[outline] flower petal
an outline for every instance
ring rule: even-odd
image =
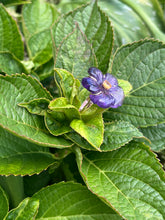
[[[90,91],[90,92],[95,93],[99,92],[100,90],[98,86],[97,81],[96,81],[93,79],[89,77],[84,78],[82,79],[82,83],[83,87]]]
[[[103,80],[104,77],[101,71],[98,69],[94,67],[92,67],[88,69],[88,73],[91,74],[89,75],[95,78],[98,84],[99,85],[103,83],[104,79]]]
[[[124,92],[122,88],[118,86],[114,88],[112,88],[109,90],[109,94],[111,97],[112,95],[115,101],[113,104],[114,105],[110,105],[109,107],[114,108],[116,108],[122,105],[123,104],[124,96]]]
[[[115,101],[113,97],[114,96],[110,96],[103,93],[98,93],[100,94],[91,94],[90,97],[91,101],[95,104],[102,108],[108,108],[112,105],[113,105]]]
[[[117,77],[115,77],[112,75],[108,73],[107,72],[104,76],[104,80],[106,80],[113,86],[111,87],[118,86],[118,82],[116,78]]]

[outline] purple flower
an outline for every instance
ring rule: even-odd
[[[90,100],[95,104],[102,108],[116,108],[122,105],[124,98],[124,93],[122,88],[118,86],[118,82],[116,78],[112,75],[108,73],[105,74],[105,75],[98,69],[94,67],[90,67],[92,68],[89,68],[88,72],[90,76],[82,79],[82,83],[83,87],[84,87],[91,92],[90,96]]]

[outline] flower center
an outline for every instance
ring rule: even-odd
[[[103,87],[107,90],[108,90],[113,86],[106,80],[105,80],[102,85],[103,85]]]

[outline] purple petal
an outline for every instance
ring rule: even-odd
[[[105,94],[103,93],[101,93],[97,95],[91,94],[90,97],[91,101],[95,104],[102,108],[109,108],[115,101],[113,97]]]
[[[123,104],[124,96],[124,92],[122,88],[118,86],[109,90],[109,94],[111,97],[112,95],[115,101],[112,106],[111,104],[110,106],[112,108],[116,108],[122,105]]]
[[[111,87],[118,86],[118,82],[116,78],[117,77],[115,77],[112,75],[108,73],[107,72],[104,76],[104,80],[106,80],[113,86]]]
[[[93,79],[89,77],[84,78],[82,79],[82,83],[83,87],[87,89],[89,91],[93,93],[96,93],[100,91],[100,90],[98,86],[97,81],[96,81]]]
[[[105,80],[103,79],[104,77],[101,71],[98,69],[94,67],[92,67],[88,69],[88,74],[89,72],[90,76],[94,77],[97,81],[97,82],[99,85],[103,83],[102,82]]]

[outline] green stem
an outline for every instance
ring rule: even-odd
[[[14,176],[10,175],[12,176],[0,176],[0,184],[2,187],[6,192],[9,198],[10,208],[14,208],[17,207],[20,202],[25,198],[24,193],[23,181],[23,177],[19,176]]]
[[[134,3],[134,1],[130,0],[119,0],[121,1],[130,7],[136,12],[146,25],[149,30],[154,38],[158,39],[164,42],[165,38],[165,34],[157,27],[155,23],[154,24],[148,15],[147,15],[143,9],[139,5]]]

